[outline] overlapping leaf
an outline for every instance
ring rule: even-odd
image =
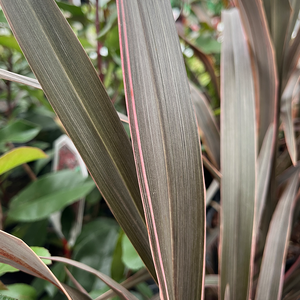
[[[237,8],[229,11],[223,11],[222,18],[224,25],[224,41],[222,46],[221,61],[221,162],[222,177],[221,186],[222,207],[221,220],[221,283],[220,290],[222,299],[226,298],[226,290],[228,286],[231,300],[247,300],[249,295],[251,274],[251,263],[253,251],[252,242],[255,196],[256,158],[256,145],[255,100],[251,64],[247,45],[247,41],[242,29],[241,21]]]
[[[131,1],[117,0],[118,6],[120,41],[124,75],[127,106],[137,170],[147,222],[149,229],[151,245],[159,282],[161,299],[201,299],[202,295],[203,276],[205,208],[200,146],[199,142],[195,117],[192,106],[187,78],[172,12],[169,0]]]
[[[92,65],[76,37],[54,1],[50,0],[26,0],[22,1],[0,0],[3,9],[18,42],[46,95],[65,128],[85,162],[91,174],[113,213],[149,269],[155,279],[155,273],[143,213],[143,209],[138,186],[132,151],[129,140],[112,104]]]
[[[296,190],[298,186],[299,174],[299,170],[294,173],[280,199],[273,216],[270,225],[265,247],[256,293],[256,300],[275,299],[280,299],[281,297],[283,281],[284,259],[286,255],[287,245],[289,235],[291,227],[292,213],[292,207],[296,193]]]
[[[239,8],[243,22],[244,27],[249,41],[253,59],[253,64],[255,71],[255,83],[257,102],[258,107],[257,112],[259,139],[259,149],[261,148],[265,135],[270,125],[276,121],[277,103],[277,90],[278,86],[275,54],[269,32],[266,18],[262,4],[262,1],[258,0],[249,1],[247,0],[235,0],[235,2]]]
[[[24,242],[17,238],[13,236],[2,231],[0,231],[0,262],[4,263],[37,277],[44,279],[50,282],[59,288],[63,292],[64,292],[68,299],[71,300],[73,299],[71,298],[58,280],[53,274],[41,260]]]

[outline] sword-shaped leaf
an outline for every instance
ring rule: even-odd
[[[222,206],[221,221],[221,299],[225,298],[227,286],[230,292],[230,300],[247,300],[249,295],[251,274],[251,263],[253,252],[252,242],[253,238],[253,226],[255,198],[256,154],[256,146],[255,99],[251,65],[246,38],[243,32],[241,21],[238,10],[234,9],[229,11],[224,11],[222,15],[224,26],[224,41],[222,46],[221,61],[221,166],[222,173],[221,190],[221,202]]]
[[[257,112],[259,140],[259,149],[261,148],[265,135],[270,125],[275,122],[277,109],[277,88],[278,84],[277,79],[276,60],[274,51],[263,6],[261,0],[234,0],[239,8],[243,22],[244,27],[248,38],[253,58],[253,64],[255,71],[255,85],[257,96]]]
[[[288,238],[291,229],[292,213],[292,209],[298,185],[299,174],[299,170],[294,173],[280,199],[271,221],[264,251],[256,293],[256,300],[281,299],[282,289],[283,284],[284,260],[286,255]]]
[[[200,145],[195,117],[190,96],[190,92],[178,38],[175,27],[171,6],[169,0],[130,1],[118,0],[118,7],[120,42],[125,84],[127,106],[137,170],[145,213],[150,236],[150,241],[159,283],[161,298],[167,300],[178,299],[202,299],[203,276],[205,207]]]
[[[50,0],[41,1],[37,0],[0,0],[1,5],[17,40],[24,54],[50,102],[70,137],[81,155],[98,187],[113,213],[155,279],[155,273],[144,218],[143,211],[130,142],[113,106],[94,68],[76,37],[54,1]]]

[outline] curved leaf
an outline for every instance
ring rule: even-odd
[[[299,170],[296,171],[291,178],[278,203],[270,224],[269,231],[268,233],[259,276],[255,300],[276,299],[280,299],[281,297],[283,281],[284,261],[286,255],[288,239],[291,228],[292,214],[292,205],[293,205],[298,185],[299,175]]]
[[[2,156],[0,158],[0,175],[16,167],[25,163],[44,158],[47,158],[47,156],[43,151],[38,148],[30,147],[20,147],[12,150],[6,153]]]
[[[150,241],[159,283],[161,298],[166,299],[202,299],[204,248],[205,207],[204,196],[204,187],[202,171],[201,153],[195,115],[193,110],[185,68],[169,0],[131,1],[118,0],[119,27],[121,51],[123,66],[126,100],[136,164],[142,198],[150,237]]]
[[[55,261],[65,263],[81,269],[94,275],[98,277],[106,284],[112,289],[113,289],[116,294],[120,297],[125,300],[137,300],[137,298],[128,291],[121,285],[113,280],[108,276],[84,264],[73,260],[61,257],[53,257],[49,258],[48,259]],[[46,259],[48,257],[40,257]]]
[[[113,214],[128,236],[154,278],[156,279],[147,232],[134,163],[132,150],[129,139],[107,94],[94,68],[77,38],[54,1],[50,0],[25,0],[21,1],[1,0],[0,3],[17,40],[35,75],[53,108],[84,161]]]
[[[222,19],[224,23],[224,41],[222,46],[221,61],[221,112],[221,168],[222,172],[221,191],[221,203],[222,207],[221,216],[221,277],[220,290],[222,299],[226,298],[226,290],[228,286],[231,300],[237,300],[248,299],[251,282],[252,271],[251,264],[254,246],[252,247],[254,219],[256,163],[256,143],[255,96],[251,65],[246,38],[243,31],[240,17],[237,9],[222,12]]]
[[[73,300],[71,298],[58,280],[48,268],[34,252],[21,240],[11,235],[0,230],[0,262],[7,264],[29,274],[46,280],[50,282],[60,289],[66,295],[69,300]],[[52,259],[48,257],[47,259]]]

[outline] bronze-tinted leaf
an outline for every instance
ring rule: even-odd
[[[221,258],[221,281],[220,285],[221,299],[225,298],[227,286],[230,286],[230,300],[247,300],[249,295],[251,276],[251,264],[253,252],[252,242],[253,238],[253,226],[255,198],[256,154],[256,145],[255,98],[254,87],[249,53],[246,38],[243,31],[240,17],[237,9],[222,12],[222,19],[224,23],[224,41],[222,45],[221,60],[221,166],[222,173],[221,190],[221,243],[220,248]]]

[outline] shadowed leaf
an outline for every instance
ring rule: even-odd
[[[269,231],[268,233],[259,276],[256,295],[256,300],[275,299],[280,299],[281,297],[283,281],[284,261],[286,255],[288,238],[291,229],[292,213],[292,207],[296,193],[296,191],[298,184],[299,170],[293,174],[278,203],[270,224]]]

